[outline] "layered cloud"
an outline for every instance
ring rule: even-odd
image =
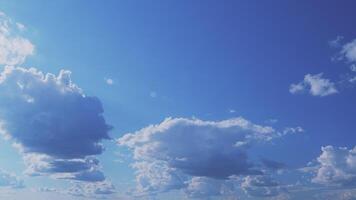
[[[24,62],[27,56],[34,54],[34,45],[27,39],[21,36],[22,31],[26,28],[20,23],[14,22],[4,14],[5,13],[0,12],[0,65],[16,65],[20,64]]]
[[[279,132],[269,126],[263,126],[252,123],[245,119],[240,117],[221,121],[205,121],[197,119],[177,118],[167,118],[162,123],[155,125],[151,125],[134,133],[128,133],[118,140],[118,144],[125,146],[132,150],[134,158],[137,161],[132,165],[136,170],[137,192],[140,194],[149,194],[167,191],[174,189],[182,189],[187,192],[188,196],[202,196],[202,194],[216,195],[220,195],[225,193],[228,184],[235,176],[254,176],[266,174],[267,167],[261,168],[262,164],[257,164],[249,158],[248,150],[255,145],[268,142],[276,138],[291,132]],[[216,188],[208,192],[205,191],[206,188]],[[270,165],[277,164],[270,160]],[[303,129],[297,128],[298,132]]]
[[[315,75],[307,74],[305,75],[304,80],[296,84],[291,84],[289,88],[290,93],[295,94],[302,93],[306,91],[308,91],[311,95],[316,96],[321,96],[321,97],[330,95],[338,93],[338,91],[334,83],[328,79],[322,77],[323,75],[324,74],[320,73]]]
[[[94,156],[102,153],[104,149],[100,142],[105,139],[109,139],[108,132],[111,127],[107,125],[103,116],[103,109],[100,100],[95,97],[86,96],[80,88],[72,82],[69,71],[62,70],[58,76],[51,74],[44,74],[34,68],[27,69],[18,67],[6,67],[0,76],[0,93],[2,97],[0,104],[0,117],[2,128],[2,134],[7,138],[11,138],[23,155],[25,163],[28,167],[26,172],[31,175],[51,175],[52,177],[88,181],[102,181],[105,177],[100,171],[99,161],[92,156]]]

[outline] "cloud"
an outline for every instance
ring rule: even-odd
[[[187,184],[187,185],[184,191],[187,197],[190,198],[206,199],[207,197],[218,196],[223,196],[225,200],[226,199],[237,199],[237,197],[235,193],[234,192],[236,186],[233,181],[225,181],[214,179],[203,177],[193,177],[192,179],[185,183]]]
[[[332,186],[339,186],[356,187],[356,147],[350,150],[344,147],[337,148],[332,146],[326,146],[321,148],[322,152],[320,156],[317,159],[318,165],[314,167],[315,176],[312,178],[312,182]]]
[[[341,41],[345,38],[342,36],[338,36],[333,40],[329,41],[329,45],[332,47],[340,47],[341,45]]]
[[[88,197],[93,198],[99,198],[104,196],[113,194],[117,191],[114,190],[116,190],[114,186],[111,182],[106,180],[106,181],[97,182],[93,183],[77,183],[64,192],[71,195],[76,196]]]
[[[27,39],[21,36],[21,32],[25,30],[25,27],[22,23],[14,22],[3,13],[0,12],[0,65],[15,65],[22,64],[28,56],[34,54],[34,45]]]
[[[24,184],[22,179],[21,179],[15,175],[11,173],[4,171],[5,170],[0,170],[0,187],[10,188],[15,189],[24,188]]]
[[[111,85],[115,84],[114,83],[114,81],[113,80],[109,78],[105,78],[105,80],[106,84]]]
[[[72,184],[69,188],[63,189],[54,188],[46,187],[41,187],[36,189],[37,192],[53,193],[64,194],[73,196],[78,197],[83,197],[93,199],[107,199],[111,195],[116,193],[116,188],[110,181],[106,180],[105,181],[95,182],[78,182],[72,183]]]
[[[229,109],[228,112],[231,113],[235,113],[237,111],[233,109]]]
[[[272,179],[270,176],[266,175],[259,175],[255,176],[248,176],[244,178],[244,180],[241,185],[242,189],[250,196],[261,197],[273,197],[279,195],[281,193],[286,191],[286,189],[280,186],[279,183]]]
[[[194,118],[193,119],[181,118],[167,118],[162,123],[155,125],[151,125],[133,133],[129,133],[118,139],[118,145],[125,146],[132,150],[135,161],[133,166],[136,171],[137,193],[144,195],[147,194],[154,194],[176,189],[182,189],[189,192],[193,196],[197,195],[191,188],[207,188],[206,183],[201,183],[203,179],[194,179],[200,177],[204,177],[213,181],[208,181],[215,184],[219,182],[226,184],[234,176],[262,175],[266,169],[260,169],[261,165],[257,165],[248,157],[248,150],[255,145],[268,142],[275,138],[285,135],[277,131],[271,127],[254,124],[244,118],[240,117],[221,121],[205,121]],[[202,194],[205,192],[197,192],[197,194]],[[219,193],[216,191],[210,191],[213,193]],[[195,187],[197,183],[199,186]]]
[[[62,70],[58,76],[51,74],[44,74],[34,68],[27,69],[18,67],[6,67],[0,76],[0,93],[2,97],[0,104],[0,118],[4,136],[13,140],[16,146],[23,155],[27,168],[26,172],[30,175],[50,175],[54,177],[87,181],[100,181],[104,179],[103,175],[100,171],[99,161],[92,157],[102,153],[104,149],[100,142],[109,138],[108,131],[112,128],[105,121],[103,115],[103,109],[100,101],[97,97],[86,96],[80,88],[72,82],[70,75],[70,71]]]
[[[321,96],[321,97],[330,95],[338,93],[338,91],[336,88],[334,83],[328,79],[323,78],[323,73],[318,73],[320,74],[313,75],[309,74],[305,75],[304,80],[296,84],[291,84],[289,90],[290,93],[295,94],[304,92],[305,90],[309,90],[309,93],[314,96]]]
[[[341,57],[342,59],[346,59],[348,62],[352,63],[356,62],[356,39],[355,39],[350,42],[343,45],[341,52],[340,51]]]

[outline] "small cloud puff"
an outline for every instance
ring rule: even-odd
[[[95,97],[86,96],[79,87],[72,82],[70,75],[70,71],[62,70],[57,77],[51,73],[46,75],[34,68],[27,69],[18,67],[6,67],[0,76],[0,91],[2,98],[0,105],[0,117],[4,136],[13,140],[16,146],[23,155],[25,163],[29,169],[25,170],[31,175],[53,175],[52,177],[64,178],[87,181],[99,181],[105,178],[99,170],[98,160],[91,157],[102,153],[104,149],[100,142],[105,139],[109,139],[108,131],[112,128],[105,121],[103,115],[103,109],[100,100]]]
[[[330,95],[338,93],[338,91],[335,86],[335,83],[334,83],[328,79],[323,78],[323,73],[318,73],[320,74],[313,75],[309,74],[305,75],[304,80],[296,84],[291,84],[289,90],[290,93],[295,94],[301,93],[305,91],[305,90],[309,90],[309,93],[314,96],[321,96],[321,97]]]
[[[105,78],[105,80],[106,84],[111,85],[115,84],[114,83],[113,79],[109,78]]]

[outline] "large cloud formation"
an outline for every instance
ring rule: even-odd
[[[106,179],[100,170],[100,166],[98,161],[94,156],[102,153],[104,149],[100,142],[105,139],[109,139],[108,131],[112,128],[105,121],[103,115],[103,109],[100,100],[95,97],[86,96],[80,88],[71,81],[70,71],[61,70],[58,76],[51,74],[44,74],[34,68],[27,69],[18,67],[6,67],[0,76],[0,93],[2,98],[0,104],[0,116],[2,133],[5,137],[13,139],[15,145],[20,149],[24,156],[24,160],[28,168],[26,172],[31,175],[50,175],[56,178],[60,178],[87,181],[101,181]]]
[[[183,189],[187,192],[188,196],[195,196],[203,194],[223,194],[222,190],[218,188],[224,188],[233,176],[255,176],[264,174],[267,169],[263,169],[250,160],[247,152],[250,147],[258,143],[263,143],[286,134],[289,131],[281,133],[269,126],[263,126],[254,124],[245,119],[240,117],[222,121],[203,121],[198,119],[176,118],[168,118],[158,125],[151,125],[134,133],[128,133],[118,140],[118,144],[126,146],[132,150],[136,162],[132,165],[136,170],[137,193],[143,195],[166,191],[174,189]],[[209,192],[194,191],[195,189],[210,188],[212,187],[217,189]],[[303,129],[292,129],[299,132]],[[218,187],[215,185],[222,185]]]
[[[326,185],[336,185],[341,186],[356,187],[356,147],[350,150],[344,147],[337,148],[332,146],[326,146],[322,147],[322,151],[321,155],[317,158],[318,164],[315,169],[316,175],[312,180],[314,183],[318,183]]]
[[[14,22],[4,14],[5,13],[0,12],[0,65],[16,65],[20,64],[24,62],[27,56],[32,55],[34,51],[34,45],[27,39],[21,36],[20,32],[21,33],[25,28],[23,24]]]

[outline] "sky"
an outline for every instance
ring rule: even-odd
[[[334,1],[213,1],[166,1],[162,0],[150,1],[92,1],[0,0],[0,199],[15,200],[75,200],[79,199],[167,200],[183,199],[240,200],[291,200],[308,199],[356,200],[356,127],[354,102],[356,98],[356,31],[354,24],[356,3],[350,0]]]

